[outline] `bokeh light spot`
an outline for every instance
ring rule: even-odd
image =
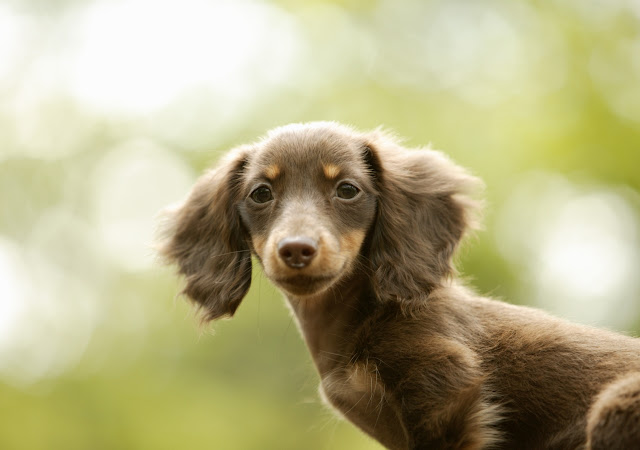
[[[154,143],[144,139],[138,140],[134,139],[126,142],[110,151],[97,166],[93,177],[94,207],[94,218],[106,253],[118,264],[127,270],[138,270],[150,267],[154,261],[151,248],[153,238],[156,216],[163,207],[179,200],[187,193],[194,180],[194,176],[191,170],[180,158]]]
[[[637,298],[640,293],[640,283],[636,275],[640,270],[639,234],[640,221],[631,204],[616,190],[605,187],[575,185],[559,175],[537,173],[524,178],[505,204],[499,217],[495,237],[497,245],[505,257],[520,266],[525,272],[530,291],[527,299],[548,310],[577,321],[620,328],[628,327],[638,311]]]

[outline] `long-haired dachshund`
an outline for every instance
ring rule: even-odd
[[[185,278],[184,294],[198,304],[206,321],[233,315],[251,285],[252,254],[259,260],[266,275],[286,296],[321,377],[322,396],[350,421],[389,449],[640,449],[640,340],[560,320],[535,309],[519,307],[481,297],[456,282],[451,259],[462,237],[476,223],[478,204],[472,197],[480,182],[439,152],[427,149],[408,150],[383,131],[362,133],[335,123],[292,124],[272,131],[262,141],[234,149],[214,169],[200,178],[185,202],[169,214],[169,224],[161,244],[161,253]]]

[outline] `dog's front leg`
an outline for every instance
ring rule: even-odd
[[[476,354],[459,343],[444,339],[436,348],[440,351],[433,351],[428,354],[414,355],[410,362],[404,356],[403,361],[395,363],[389,361],[396,369],[396,375],[401,374],[393,389],[393,396],[402,424],[408,436],[408,449],[461,449],[470,450],[490,448],[501,440],[496,426],[500,420],[499,407],[489,401],[485,382],[486,378],[478,368]]]
[[[408,434],[408,448],[415,450],[434,450],[439,449],[446,450],[477,450],[490,447],[499,440],[498,432],[489,425],[497,422],[497,414],[494,408],[482,400],[482,386],[471,386],[461,392],[453,393],[439,405],[421,405],[419,393],[408,391],[409,398],[404,400],[402,415],[403,424]]]

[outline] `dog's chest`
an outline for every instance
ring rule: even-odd
[[[348,419],[364,431],[390,448],[404,448],[405,434],[392,405],[390,394],[375,364],[366,361],[345,365],[326,373],[322,377],[320,389],[324,399]]]
[[[321,388],[327,399],[337,408],[341,410],[343,406],[351,408],[356,404],[360,405],[362,403],[372,408],[376,408],[380,401],[384,399],[385,392],[386,390],[379,373],[376,367],[372,364],[358,362],[358,363],[346,365],[333,370],[322,377],[322,383]]]

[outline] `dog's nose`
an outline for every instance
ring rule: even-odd
[[[282,239],[278,244],[278,252],[282,260],[290,267],[300,269],[305,267],[310,264],[317,252],[317,243],[312,239],[305,237],[293,237]]]

